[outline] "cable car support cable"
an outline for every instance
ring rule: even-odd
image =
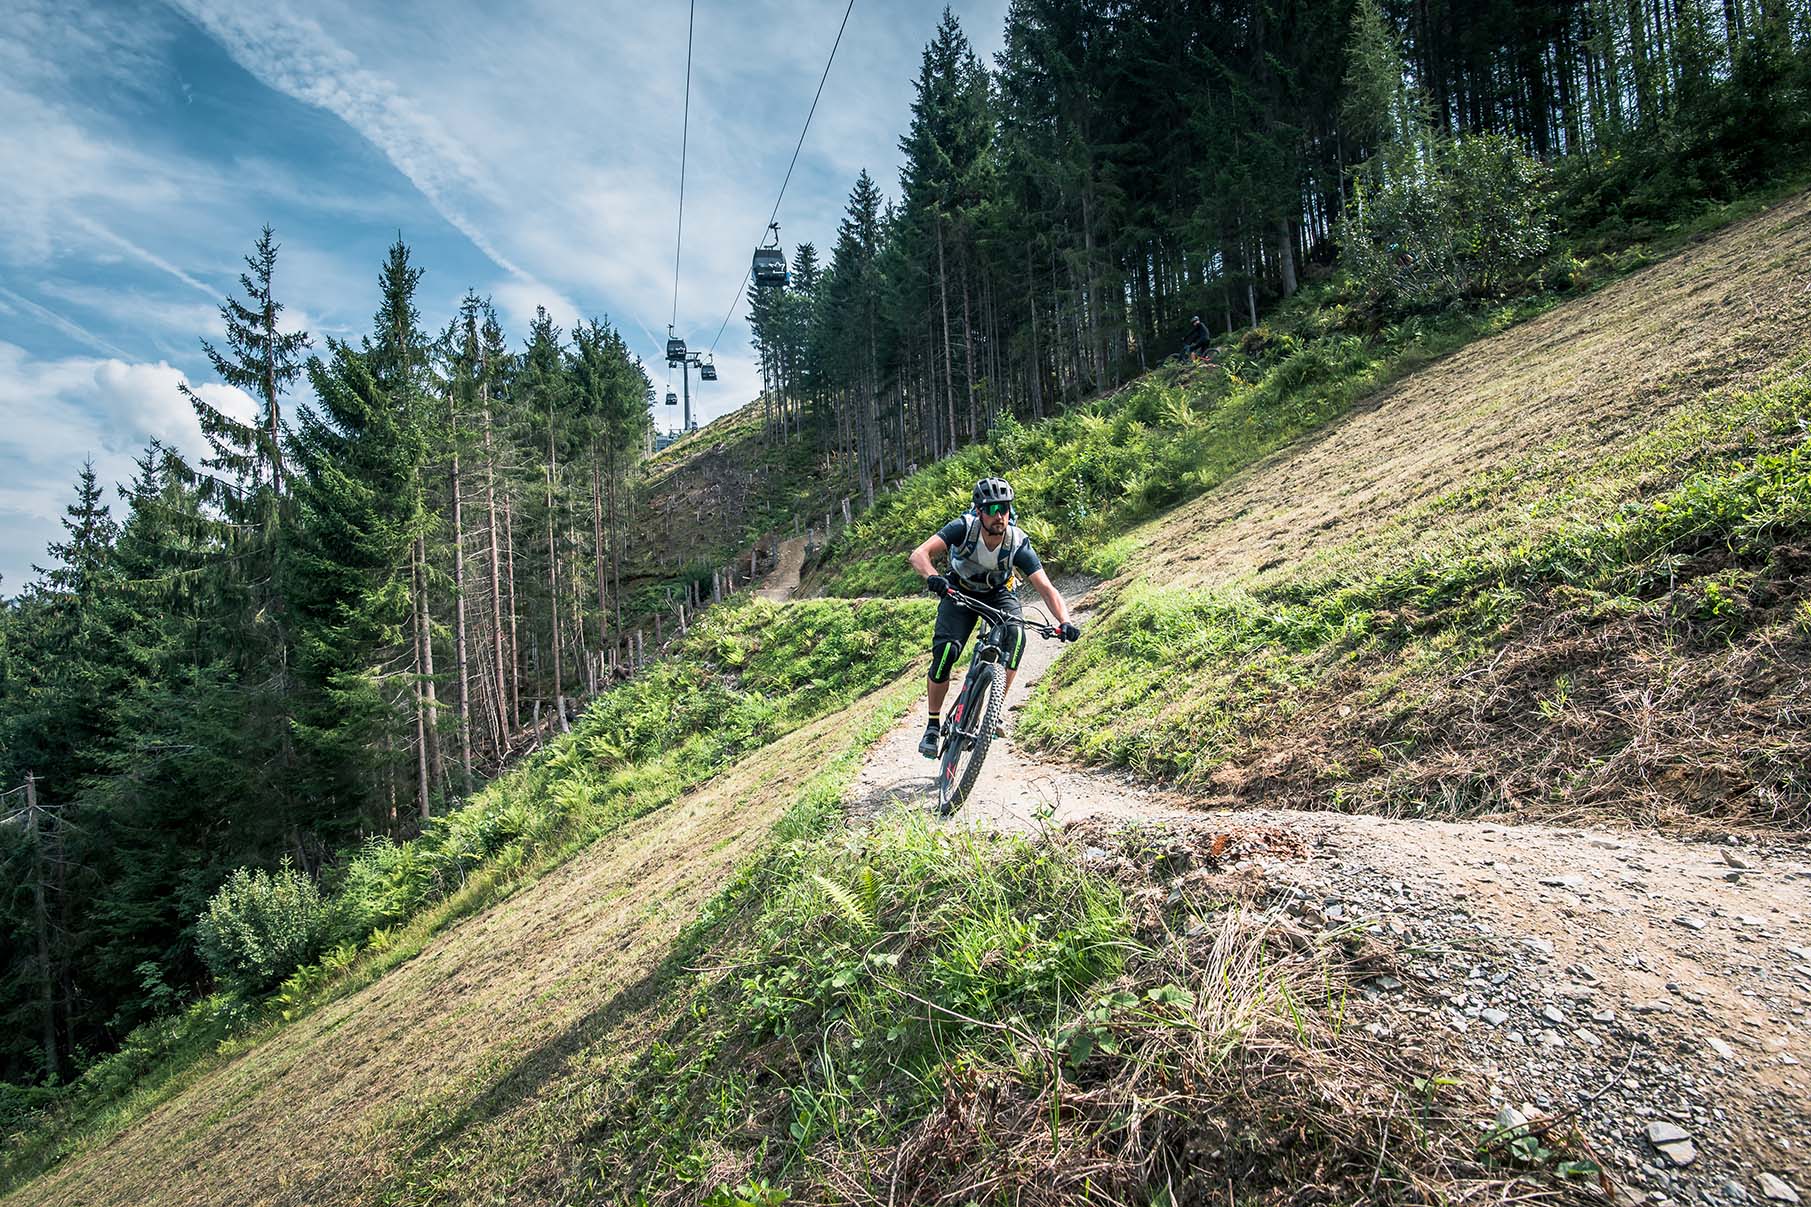
[[[693,26],[695,15],[695,0],[691,0],[688,10],[688,32],[684,100],[682,115],[682,152],[676,229],[672,324],[676,324],[683,226],[683,212],[686,170],[686,153],[689,134],[689,88],[693,42]]]
[[[849,0],[819,83],[768,222],[766,229],[770,229],[777,220],[777,214],[807,134],[855,1]],[[744,296],[752,269],[752,261],[708,350],[713,353],[737,306]],[[675,293],[675,307],[676,311],[677,280],[676,276]],[[688,48],[688,77],[689,73],[689,52]]]

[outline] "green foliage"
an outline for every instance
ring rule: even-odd
[[[1073,851],[1059,843],[939,830],[917,814],[892,814],[857,835],[823,824],[802,798],[770,850],[713,903],[686,942],[734,942],[734,974],[693,991],[686,1028],[653,1047],[612,1093],[611,1113],[597,1132],[627,1166],[644,1170],[645,1188],[696,1179],[698,1154],[742,1134],[751,1091],[736,1061],[764,1045],[801,1052],[805,1059],[764,1096],[784,1102],[781,1149],[760,1172],[785,1178],[819,1145],[841,1150],[885,1138],[936,1103],[946,1076],[980,1061],[1015,1067],[1030,1058],[1022,1037],[1037,1035],[1053,1046],[1075,1003],[1091,999],[1137,949],[1122,892],[1109,878],[1084,870]],[[847,760],[826,778],[836,796],[857,761]]]
[[[1661,596],[1696,641],[1717,640],[1745,621],[1750,584],[1778,545],[1811,537],[1811,451],[1796,439],[1811,416],[1811,381],[1797,376],[1738,399],[1715,398],[1599,467],[1599,474],[1672,475],[1665,485],[1644,498],[1588,481],[1559,484],[1535,476],[1519,484],[1522,512],[1541,523],[1490,527],[1470,538],[1349,576],[1298,577],[1264,588],[1237,585],[1202,591],[1143,584],[1125,593],[1022,713],[1019,732],[1026,742],[1062,747],[1166,776],[1199,780],[1239,745],[1258,716],[1289,706],[1292,686],[1312,683],[1357,651],[1439,642],[1443,660],[1489,649],[1533,598],[1556,587],[1615,606],[1640,607]],[[1480,483],[1467,506],[1492,512],[1509,506],[1496,484]],[[1681,569],[1702,556],[1734,564],[1678,584]],[[1750,456],[1730,455],[1731,441],[1751,442]]]
[[[312,960],[321,950],[333,928],[332,916],[315,883],[286,861],[277,870],[238,869],[208,903],[207,910],[197,923],[197,941],[203,960],[221,982],[253,994],[276,985],[295,968]]]
[[[435,817],[407,842],[375,838],[348,852],[325,874],[323,891],[291,868],[235,871],[198,926],[204,951],[224,990],[176,1016],[158,1019],[132,1032],[122,1047],[58,1094],[20,1097],[14,1108],[35,1113],[16,1163],[0,1166],[0,1179],[43,1167],[94,1127],[104,1127],[170,1088],[197,1060],[268,1025],[298,1016],[418,949],[432,931],[483,906],[590,842],[672,801],[752,750],[895,679],[921,651],[931,605],[921,601],[809,601],[781,606],[744,596],[707,610],[668,657],[603,695],[564,736],[487,786],[466,807]],[[843,780],[812,779],[781,829],[787,835],[819,831],[838,811],[841,785],[852,768],[842,766]]]
[[[1545,169],[1511,139],[1493,134],[1438,140],[1430,150],[1405,154],[1360,174],[1342,233],[1347,266],[1378,306],[1388,312],[1409,313],[1505,296],[1520,286],[1522,275],[1546,253],[1553,239]]]
[[[1539,301],[1468,314],[1456,313],[1387,327],[1368,338],[1323,325],[1323,295],[1307,294],[1276,325],[1247,332],[1221,372],[1163,368],[1093,403],[1036,424],[1002,421],[984,441],[937,462],[882,496],[836,539],[824,560],[831,571],[824,591],[841,596],[914,593],[922,588],[902,555],[967,507],[975,479],[992,474],[1005,475],[1014,485],[1021,525],[1052,572],[1080,569],[1103,575],[1120,571],[1135,552],[1117,539],[1142,520],[1207,491],[1293,438],[1344,413],[1356,400],[1441,352],[1541,308]]]

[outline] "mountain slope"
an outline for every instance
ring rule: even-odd
[[[366,1202],[390,1178],[410,1149],[452,1119],[499,1114],[522,1103],[575,1052],[603,1037],[624,1036],[636,1047],[663,1008],[660,996],[679,933],[740,866],[760,850],[774,824],[821,769],[861,740],[864,728],[900,705],[897,690],[814,723],[745,760],[712,784],[598,844],[491,911],[460,925],[373,985],[319,1010],[227,1061],[105,1145],[76,1157],[7,1198],[8,1204],[204,1204]]]
[[[1711,1121],[1705,1085],[1797,1111],[1807,1091],[1790,1065],[1806,984],[1775,971],[1811,944],[1795,894],[1802,865],[1773,841],[1745,853],[1767,879],[1754,890],[1707,873],[1714,847],[1644,838],[1566,863],[1576,832],[1498,827],[1258,812],[1214,815],[1191,837],[1102,826],[1024,849],[921,826],[914,800],[865,829],[829,835],[772,896],[730,916],[714,909],[794,806],[822,811],[851,784],[872,740],[917,706],[918,666],[887,687],[748,756],[708,785],[613,834],[507,901],[437,938],[413,961],[212,1067],[166,1105],[6,1199],[17,1204],[561,1201],[648,1192],[661,1201],[696,1201],[718,1181],[776,1177],[800,1198],[915,1196],[888,1175],[915,1169],[930,1186],[986,1164],[982,1116],[1018,1163],[999,1167],[1029,1194],[1129,1148],[1249,1179],[1279,1202],[1311,1171],[1328,1197],[1433,1194],[1554,1176],[1479,1140],[1479,1112],[1526,1095],[1554,1114],[1549,1148],[1576,1156],[1607,1140],[1620,1179],[1673,1158],[1646,1150],[1635,1117],[1676,1118],[1733,1149],[1698,1167],[1803,1175],[1801,1153],[1769,1150],[1766,1120]],[[1552,541],[1649,525],[1694,481],[1746,483],[1777,457],[1791,486],[1808,407],[1794,368],[1811,328],[1803,196],[1609,288],[1449,357],[1134,534],[1085,641],[1058,660],[1019,722],[1027,745],[1167,774],[1185,788],[1164,804],[1286,803],[1464,815],[1483,806],[1348,760],[1379,744],[1366,719],[1406,725],[1436,685],[1490,684],[1494,657],[1556,617],[1549,562],[1518,570]],[[1001,895],[992,908],[1005,942],[911,890],[951,867],[992,891],[995,876],[1049,870],[1060,892]],[[1747,629],[1660,632],[1680,660],[1707,663],[1736,636],[1773,643],[1770,664],[1796,674],[1806,640],[1770,610]],[[933,990],[891,978],[956,964],[907,957],[943,943],[961,958],[964,1025],[905,1019]],[[1568,1130],[1601,1064],[1624,1051],[1652,1099],[1625,1089],[1603,1098],[1629,1113]],[[1214,1062],[1153,1068],[1148,1027],[1202,1039]],[[1794,606],[1807,584],[1748,565],[1746,551],[1716,566]],[[1694,573],[1645,579],[1640,607],[1668,611],[1705,583]],[[1767,1074],[1726,1083],[1707,1066],[1698,1026],[1741,1042],[1729,1065]],[[1584,551],[1618,573],[1650,560],[1634,537]],[[1448,753],[1475,760],[1506,744],[1503,730],[1457,731]],[[1651,911],[1703,910],[1716,925],[1658,952],[1679,926]],[[1557,645],[1539,669],[1555,719],[1567,717]],[[950,1045],[947,1067],[884,1063],[913,1044]],[[1092,961],[1080,982],[1054,976],[1077,933]],[[1678,1019],[1638,1023],[1636,994],[1665,995]],[[1500,1004],[1531,1046],[1475,1022]],[[1571,1029],[1548,1048],[1535,1029],[1550,1004]],[[1633,608],[1582,572],[1560,587]],[[1196,1095],[1168,1114],[1140,1106],[1145,1091]],[[1708,533],[1729,550],[1747,511]],[[1596,993],[1613,1022],[1575,1018]],[[1519,818],[1521,801],[1498,796],[1488,810]],[[1766,957],[1729,973],[1753,938]],[[645,1130],[676,1138],[633,1153]],[[1015,773],[1036,794],[1037,758]],[[1297,762],[1266,762],[1291,740]],[[1111,804],[1114,780],[1088,780]]]

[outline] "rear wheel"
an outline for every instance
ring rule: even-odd
[[[989,664],[979,671],[980,677],[962,693],[943,755],[938,780],[939,813],[946,817],[960,807],[973,789],[1001,718],[1002,698],[997,675]]]

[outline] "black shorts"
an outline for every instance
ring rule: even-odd
[[[944,598],[939,604],[934,630],[930,678],[937,682],[947,682],[962,651],[980,618],[976,612]],[[1003,652],[1003,660],[1010,669],[1018,669],[1025,647],[1025,633],[1021,623],[1007,623],[995,630],[994,642]],[[1017,622],[1022,616],[1021,604],[1011,592],[1002,589],[985,594],[962,591],[964,595],[1005,614]]]

